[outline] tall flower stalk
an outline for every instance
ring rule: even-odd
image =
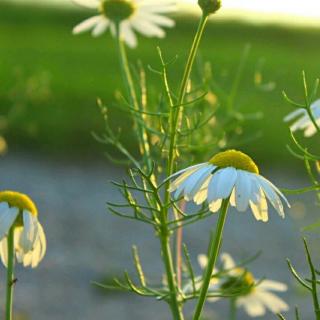
[[[138,137],[140,152],[143,158],[143,161],[148,171],[150,171],[152,166],[151,164],[150,149],[148,138],[146,131],[143,125],[143,119],[139,102],[137,96],[136,91],[129,64],[125,45],[122,37],[120,31],[120,25],[118,22],[116,25],[116,36],[118,47],[119,54],[120,58],[120,63],[123,79],[125,83],[129,98],[130,105],[133,109],[136,114],[133,118],[139,117],[138,121],[135,121],[135,125],[138,132]]]
[[[15,255],[14,242],[14,227],[12,226],[9,231],[7,239],[8,264],[7,269],[7,276],[6,297],[6,320],[12,320],[13,302],[14,277],[14,259]]]
[[[227,215],[229,203],[229,197],[223,201],[217,224],[215,235],[214,237],[211,237],[209,248],[209,257],[207,266],[205,272],[203,276],[203,281],[197,305],[194,313],[193,320],[199,320],[206,300],[206,299],[213,272],[218,256],[221,245],[222,236],[225,223]]]

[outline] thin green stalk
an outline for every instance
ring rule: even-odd
[[[236,302],[236,298],[231,298],[230,301],[230,320],[236,320],[237,312]]]
[[[315,127],[319,135],[320,133],[320,129],[319,125],[318,125],[316,120],[313,115],[311,108],[312,107],[307,107],[306,110],[310,119]]]
[[[169,176],[173,173],[175,154],[176,140],[181,109],[186,92],[188,82],[196,55],[200,42],[208,17],[207,15],[203,15],[201,19],[192,45],[184,72],[183,77],[181,82],[177,108],[173,108],[173,104],[166,80],[166,73],[164,77],[166,88],[170,102],[170,110],[169,119],[170,135],[169,152],[166,175]],[[168,207],[165,207],[161,216],[161,224],[162,230],[160,234],[163,258],[170,292],[171,296],[170,303],[171,308],[174,319],[178,319],[183,320],[184,318],[182,310],[182,305],[179,301],[179,292],[171,251],[169,230],[167,225]],[[168,203],[170,197],[169,188],[169,181],[167,181],[165,189],[165,203]]]
[[[178,297],[177,283],[171,250],[169,233],[167,227],[164,227],[160,235],[161,243],[161,247],[163,258],[164,263],[166,271],[167,279],[170,292],[170,305],[173,317],[174,320],[183,320],[184,318],[182,310],[182,304],[179,302]]]
[[[198,301],[193,318],[193,320],[199,320],[202,312],[203,306],[204,306],[210,283],[212,275],[215,265],[219,252],[221,244],[222,236],[227,214],[229,203],[229,197],[223,201],[216,229],[215,236],[211,238],[209,247],[210,249],[208,263],[207,267],[204,273],[202,286],[200,292]]]
[[[7,241],[8,260],[7,271],[7,278],[6,297],[6,320],[12,320],[13,297],[14,279],[14,227],[11,227],[8,234]]]
[[[196,34],[194,39],[192,45],[186,65],[181,83],[180,88],[177,105],[179,107],[170,109],[170,115],[169,119],[170,123],[170,139],[168,161],[167,172],[167,176],[170,176],[173,172],[175,156],[175,149],[176,145],[177,133],[181,116],[182,105],[186,94],[188,83],[197,52],[199,47],[200,43],[206,24],[208,20],[208,15],[203,14],[200,20]]]
[[[311,274],[311,276],[312,282],[311,280],[312,292],[311,290],[313,301],[314,311],[316,316],[316,320],[320,320],[320,306],[318,298],[317,289],[317,281],[315,269],[312,261],[311,257],[305,237],[303,240],[305,248],[307,260],[308,262]]]
[[[152,164],[150,156],[150,148],[146,131],[142,125],[143,121],[140,111],[140,107],[137,96],[133,80],[129,65],[125,46],[119,32],[119,27],[117,27],[117,38],[121,69],[123,77],[128,93],[130,99],[130,103],[135,110],[138,111],[134,114],[133,121],[137,127],[139,140],[140,150],[141,155],[143,156],[144,162],[148,170],[150,171],[152,167]],[[136,116],[141,117],[140,121],[134,121]]]

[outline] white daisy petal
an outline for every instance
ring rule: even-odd
[[[100,14],[87,19],[77,25],[73,28],[73,34],[78,34],[89,30],[95,27],[99,22],[103,21],[103,19]]]
[[[257,287],[256,297],[258,297],[263,304],[271,311],[274,313],[278,313],[286,311],[290,310],[289,309],[288,305],[280,298],[274,294],[263,290],[258,290],[258,288]]]
[[[142,19],[138,19],[138,16],[136,20],[135,18],[132,22],[132,25],[135,30],[147,37],[155,37],[162,38],[165,36],[165,32],[159,27],[155,24],[150,21]]]
[[[9,230],[15,221],[19,213],[19,209],[14,207],[9,208],[8,206],[3,205],[1,206],[0,215],[0,240],[4,238],[7,234],[9,231]]]
[[[167,17],[155,14],[150,13],[146,13],[145,15],[144,13],[144,18],[155,24],[159,26],[169,27],[173,27],[175,25],[175,21]]]
[[[209,204],[209,209],[210,211],[215,213],[216,212],[221,208],[222,203],[222,199],[217,199],[219,200],[213,201]]]
[[[40,252],[39,256],[39,260],[40,262],[43,258],[46,252],[47,243],[45,234],[43,228],[39,222],[38,221],[39,238]]]
[[[137,46],[137,38],[132,29],[132,25],[127,22],[122,22],[120,28],[121,35],[124,39],[124,40],[129,47],[134,48]]]
[[[221,169],[214,173],[209,183],[208,188],[208,192],[207,199],[208,203],[210,203],[217,200],[218,199],[217,194],[219,187],[220,184],[222,171],[226,169]]]
[[[106,31],[110,24],[110,21],[106,19],[101,19],[96,25],[93,29],[92,34],[92,36],[97,37],[104,33]]]
[[[195,195],[193,199],[196,204],[199,205],[203,203],[207,198],[207,192],[209,183],[212,177],[211,173],[210,175],[203,184],[201,188]]]
[[[8,262],[7,245],[7,238],[3,238],[0,242],[0,252],[1,260],[4,266],[7,267]]]
[[[265,279],[259,284],[259,288],[267,290],[270,290],[282,292],[287,291],[288,288],[287,285],[281,282],[276,281],[272,280]]]
[[[231,167],[227,167],[227,168],[221,170],[220,181],[218,190],[216,190],[216,197],[218,198],[225,199],[229,197],[230,197],[231,193],[236,181],[237,177],[237,171],[235,168]]]
[[[317,129],[313,123],[311,122],[307,128],[305,129],[304,134],[305,137],[310,137],[314,135],[317,131]],[[320,126],[320,118],[317,120],[316,121],[317,125]]]
[[[237,170],[237,179],[235,185],[235,196],[236,208],[241,212],[243,212],[247,210],[249,203],[249,199],[251,187],[251,182],[247,172],[246,172],[242,170]]]
[[[186,179],[185,184],[186,182],[186,187],[184,191],[185,197],[186,200],[190,200],[194,198],[195,194],[199,191],[204,183],[207,179],[208,177],[214,169],[213,165],[209,165],[199,169],[193,173]]]
[[[224,268],[225,269],[229,270],[235,268],[236,265],[233,259],[230,254],[226,253],[222,253],[221,256],[221,260],[223,264]]]
[[[268,205],[264,193],[260,188],[260,196],[257,200],[256,202],[250,201],[250,206],[253,213],[255,217],[258,221],[261,220],[264,222],[267,222],[268,220]]]
[[[241,296],[236,300],[237,306],[243,306],[245,310],[249,316],[254,317],[263,316],[266,312],[265,308],[262,302],[254,296],[247,296],[241,297]]]
[[[168,181],[167,180],[177,176],[177,175],[182,174],[172,182],[171,182],[169,190],[170,192],[175,191],[184,180],[190,175],[198,169],[202,167],[207,165],[207,163],[201,163],[181,170],[172,175],[164,181]]]
[[[272,187],[272,186],[263,179],[262,178],[261,176],[257,176],[257,181],[259,182],[262,189],[268,199],[272,205],[276,210],[281,217],[284,218],[284,209],[281,201],[276,191]]]
[[[284,119],[285,122],[287,122],[297,118],[292,124],[289,129],[293,132],[299,130],[303,130],[304,132],[304,136],[306,137],[310,137],[315,134],[317,130],[314,124],[310,118],[306,110],[302,108],[300,108],[288,114]],[[320,125],[320,99],[317,100],[311,104],[311,110],[313,117],[318,125]]]
[[[208,257],[204,254],[199,254],[197,258],[198,260],[198,262],[201,268],[204,269],[207,267],[208,259]]]
[[[284,117],[284,121],[287,122],[288,122],[299,116],[304,115],[306,114],[306,110],[302,108],[301,108],[299,109],[298,109],[290,113],[286,116]]]
[[[26,253],[32,250],[37,240],[39,235],[38,228],[38,222],[36,217],[31,213],[24,209],[23,214],[23,231],[22,231],[19,244],[22,250]]]

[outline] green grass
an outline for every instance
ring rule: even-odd
[[[94,40],[89,34],[77,36],[71,34],[72,27],[90,14],[84,10],[77,11],[42,8],[4,3],[0,7],[1,44],[0,65],[0,116],[9,115],[7,124],[1,118],[0,125],[11,149],[28,148],[41,152],[71,156],[78,155],[89,156],[101,154],[103,147],[94,141],[89,132],[102,130],[103,124],[95,102],[96,98],[100,97],[107,102],[113,102],[115,89],[121,86],[117,55],[112,39],[108,35]],[[244,148],[262,162],[274,161],[288,161],[288,153],[285,148],[288,141],[288,129],[282,122],[283,116],[291,110],[281,96],[281,92],[284,88],[292,98],[302,99],[301,70],[305,70],[309,79],[314,79],[320,74],[319,55],[320,51],[319,30],[313,29],[292,29],[269,26],[255,26],[232,22],[212,22],[208,28],[201,47],[201,58],[212,62],[215,74],[224,87],[228,88],[233,75],[236,71],[243,48],[247,43],[251,43],[251,50],[236,105],[246,112],[257,110],[265,113],[264,120],[250,123],[246,130],[262,130],[263,137]],[[177,27],[173,30],[169,30],[167,40],[147,39],[140,39],[139,48],[130,52],[131,61],[142,60],[145,65],[159,66],[155,46],[160,45],[166,57],[173,57],[177,54],[180,62],[184,60],[196,26],[196,20],[189,17],[181,18],[177,22]],[[253,83],[254,73],[261,58],[264,62],[263,73],[265,81],[274,81],[277,87],[271,93],[256,89]],[[171,70],[171,83],[177,83],[181,75],[181,63],[176,63]],[[148,77],[151,84],[156,88],[160,85],[157,75],[149,73]],[[115,123],[121,123],[127,120],[120,114],[115,114]]]

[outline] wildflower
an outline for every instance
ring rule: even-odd
[[[0,194],[0,250],[1,260],[6,267],[8,262],[7,245],[7,236],[11,228],[14,228],[14,242],[15,254],[18,262],[26,266],[36,267],[43,258],[46,251],[46,238],[42,227],[38,220],[38,214],[36,206],[28,196],[14,191],[2,191]]]
[[[288,114],[284,119],[285,122],[290,122],[291,120],[296,119],[290,127],[290,131],[294,132],[298,130],[303,130],[304,132],[304,136],[306,137],[310,137],[316,133],[317,129],[311,119],[307,112],[304,108],[300,108]],[[313,116],[318,126],[320,126],[320,99],[319,99],[314,102],[311,105],[310,109]]]
[[[223,275],[217,280],[219,278],[212,278],[220,282],[215,284],[215,290],[223,290],[238,291],[240,295],[235,297],[236,307],[243,307],[249,316],[254,317],[263,316],[266,312],[267,309],[276,314],[285,311],[289,309],[288,305],[271,291],[283,292],[287,290],[286,284],[276,281],[265,279],[261,281],[254,278],[253,274],[245,269],[240,267],[237,267],[232,257],[229,254],[225,253],[220,256],[223,264],[223,270],[220,270]],[[205,269],[208,259],[206,255],[199,255],[198,259],[201,261],[200,266]],[[213,299],[208,299],[208,301],[214,302],[220,299],[216,297]]]
[[[249,205],[255,218],[264,222],[268,221],[268,209],[267,198],[282,218],[284,218],[284,210],[281,198],[290,206],[287,200],[276,186],[259,174],[259,169],[252,159],[247,155],[239,151],[233,150],[217,153],[208,162],[195,165],[182,170],[169,177],[180,176],[171,183],[170,192],[175,191],[174,196],[176,199],[183,195],[185,200],[189,201],[192,200],[197,204],[201,204],[206,201],[209,205],[209,209],[213,212],[218,212],[224,199],[229,199],[230,204],[235,207],[239,212],[245,212]]]
[[[165,33],[161,27],[174,27],[174,20],[162,15],[174,11],[175,7],[174,3],[170,0],[84,0],[72,0],[76,3],[83,6],[97,10],[99,14],[92,17],[75,26],[72,33],[76,34],[90,30],[92,30],[92,36],[99,36],[109,28],[114,37],[116,34],[116,28],[119,23],[120,35],[129,47],[136,47],[137,43],[137,39],[134,31],[136,31],[147,37],[157,37],[161,38],[165,36]]]

